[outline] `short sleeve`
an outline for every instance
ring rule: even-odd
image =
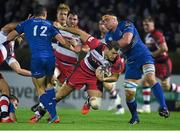
[[[23,21],[25,22],[22,22],[16,26],[16,29],[15,29],[19,34],[24,33],[24,27],[27,22],[28,21]]]
[[[97,48],[101,43],[98,39],[91,36],[86,40],[87,41],[83,44],[87,44],[91,50]]]
[[[58,34],[60,34],[59,30],[56,30],[58,29],[53,26],[50,26],[52,35],[53,37],[57,35]]]
[[[121,74],[124,70],[125,66],[124,59],[120,57],[118,57],[116,61],[113,65],[111,69],[111,72],[114,73]]]
[[[130,21],[125,21],[125,23],[123,33],[130,33],[128,32],[133,33],[134,31],[134,27],[133,23],[129,22]]]
[[[156,32],[154,37],[158,44],[163,44],[165,42],[165,38],[163,34],[164,33],[162,33],[158,31],[159,32]]]

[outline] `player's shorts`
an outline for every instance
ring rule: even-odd
[[[2,74],[0,72],[0,79],[4,79]]]
[[[38,78],[45,76],[53,76],[55,68],[55,57],[49,57],[45,58],[33,58],[31,61],[31,72],[33,77]]]
[[[137,79],[135,80],[141,79],[143,73],[142,69],[143,65],[148,64],[154,64],[154,60],[152,56],[150,55],[142,55],[140,56],[139,56],[134,59],[130,60],[127,62],[126,63],[125,75],[125,79]]]
[[[60,72],[60,77],[59,75],[58,80],[61,82],[59,83],[64,83],[65,80],[72,74],[75,69],[75,65],[68,64],[70,65],[66,64],[66,65],[61,62],[57,60],[56,61],[56,66]]]
[[[86,90],[98,90],[102,92],[102,90],[103,86],[101,86],[101,82],[98,81],[94,73],[94,75],[87,73],[84,69],[83,70],[80,66],[76,68],[74,72],[69,78],[67,82],[67,84],[73,88],[80,90],[85,84],[86,86]]]
[[[156,73],[156,77],[162,80],[164,80],[170,76],[172,72],[172,62],[170,58],[168,60],[162,63],[156,63],[155,65]]]

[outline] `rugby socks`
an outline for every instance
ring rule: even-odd
[[[0,100],[0,104],[1,114],[1,118],[5,118],[9,116],[9,111],[8,113],[9,108],[9,104],[10,102],[8,96],[4,95],[1,95]]]
[[[56,102],[55,89],[53,86],[52,88],[48,88],[46,91],[46,92],[49,97],[51,104],[52,102],[51,108],[52,106],[51,110],[53,114],[52,116],[51,114],[51,117],[52,119],[57,116],[56,109]]]
[[[54,87],[47,89],[46,92],[48,96],[52,99],[52,103],[55,108],[56,106],[56,102],[55,89]]]
[[[179,86],[174,83],[172,83],[171,86],[170,91],[171,91],[175,92],[180,93],[180,86]]]
[[[152,88],[153,93],[159,103],[161,108],[167,108],[167,106],[165,100],[165,99],[161,85],[160,85],[158,81]]]
[[[143,95],[144,105],[150,105],[151,92],[151,88],[149,87],[143,87],[142,91]]]
[[[131,113],[132,117],[132,119],[135,119],[133,120],[138,119],[137,108],[137,103],[135,99],[134,97],[134,99],[128,102],[126,102],[129,109]]]
[[[57,115],[56,110],[56,106],[54,106],[53,97],[49,95],[49,94],[53,95],[52,94],[48,92],[49,93],[46,92],[40,96],[39,99],[39,100],[47,110],[51,116],[51,118],[53,118]]]

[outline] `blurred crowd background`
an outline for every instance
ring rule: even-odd
[[[22,21],[26,19],[29,13],[32,13],[33,7],[34,9],[37,4],[41,4],[47,6],[48,10],[48,20],[56,20],[56,10],[59,3],[65,3],[69,5],[71,10],[78,12],[80,21],[79,26],[91,34],[97,36],[99,32],[98,29],[98,21],[99,21],[103,11],[107,9],[112,8],[114,12],[120,20],[127,18],[133,21],[138,29],[141,36],[143,37],[143,29],[142,22],[143,18],[150,15],[154,17],[156,23],[156,27],[164,33],[170,52],[176,52],[180,53],[180,0],[5,0],[1,0],[0,3],[1,6],[0,11],[0,27],[1,27],[10,22],[15,21]]]

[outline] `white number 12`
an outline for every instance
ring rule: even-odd
[[[42,26],[40,27],[41,31],[40,36],[47,36],[46,32],[47,30],[47,26]],[[38,25],[35,25],[33,29],[33,36],[37,36],[37,33]]]

